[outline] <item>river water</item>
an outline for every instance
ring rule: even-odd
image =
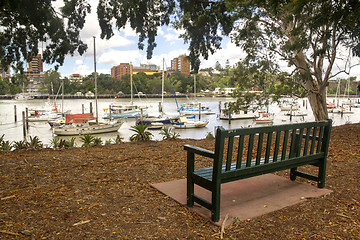
[[[23,134],[22,113],[26,108],[31,109],[37,109],[45,107],[46,100],[0,100],[0,136],[4,134],[4,140],[17,141],[23,140]],[[207,106],[216,114],[210,115],[202,115],[200,120],[209,120],[209,124],[205,128],[191,129],[173,129],[180,134],[179,138],[204,139],[209,132],[214,135],[216,126],[222,126],[226,129],[231,129],[259,125],[251,120],[232,120],[230,125],[228,120],[219,120],[219,102],[223,108],[225,101],[234,101],[230,98],[200,98],[198,101]],[[307,121],[313,121],[314,118],[310,107],[305,99],[299,99],[298,102],[301,106],[301,111],[309,113],[303,118],[297,117],[293,117],[290,123],[290,116],[285,116],[276,103],[270,104],[270,112],[275,113],[274,125]],[[29,128],[27,136],[38,137],[45,145],[49,145],[54,136],[50,127],[47,122],[29,122]],[[92,104],[94,115],[95,115],[95,99],[64,99],[64,110],[71,110],[71,113],[81,113],[84,105],[84,112],[90,112],[90,104]],[[135,125],[135,119],[125,119],[123,124],[118,132],[103,134],[97,134],[96,137],[100,137],[103,141],[110,139],[115,139],[118,135],[125,141],[129,141],[129,137],[135,132],[130,131],[130,127]],[[342,117],[338,114],[333,114],[329,113],[329,117],[333,119],[335,125],[341,125],[347,123],[360,123],[360,108],[352,108],[353,114],[346,114]],[[129,104],[130,99],[98,99],[98,110],[99,120],[104,114],[103,108],[108,108],[111,103],[122,104]],[[134,99],[134,104],[148,107],[148,112],[157,113],[160,99]],[[168,114],[176,114],[176,103],[174,99],[164,98],[164,112]],[[161,140],[162,136],[159,130],[150,130],[153,134],[153,140]],[[14,121],[14,108],[15,104],[17,111],[17,122]],[[178,99],[179,104],[185,103],[190,101],[184,99]],[[79,136],[75,143],[80,146]],[[56,104],[62,104],[60,99]],[[67,139],[72,137],[62,137],[60,138]]]

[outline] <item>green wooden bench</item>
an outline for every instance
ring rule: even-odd
[[[205,207],[211,211],[212,220],[215,222],[219,221],[220,215],[220,206],[221,184],[229,182],[287,169],[290,169],[290,179],[295,180],[297,176],[311,180],[316,181],[319,188],[323,188],[325,184],[326,161],[332,124],[331,120],[321,121],[250,128],[245,128],[226,130],[219,126],[216,131],[215,142],[215,151],[211,151],[191,145],[185,145],[184,148],[187,152],[187,206],[192,207],[195,202]],[[200,155],[212,159],[212,163],[211,167],[195,169],[195,155]],[[198,185],[212,192],[211,202],[208,201],[194,194],[194,184]],[[298,171],[297,167],[304,165],[312,165],[318,168],[318,172],[317,176]]]

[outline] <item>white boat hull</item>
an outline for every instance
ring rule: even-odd
[[[206,121],[205,122],[203,121],[199,121],[197,122],[193,122],[177,123],[173,125],[175,127],[173,128],[181,129],[198,128],[206,127],[206,125],[210,122]]]
[[[90,125],[92,124],[79,124],[65,125],[61,127],[55,128],[53,128],[53,133],[59,136],[72,136],[88,134],[95,134],[113,132],[117,132],[121,126],[122,126],[123,122],[116,122],[118,123],[106,124],[100,124],[102,123]]]

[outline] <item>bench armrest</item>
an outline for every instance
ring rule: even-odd
[[[214,152],[209,150],[198,147],[191,145],[184,145],[184,150],[203,156],[211,158],[214,158],[215,155]]]

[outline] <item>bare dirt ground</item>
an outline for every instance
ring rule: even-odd
[[[186,154],[183,148],[184,144],[191,144],[213,150],[214,140],[186,140],[127,143],[100,147],[57,150],[49,149],[6,152],[0,152],[0,239],[219,239],[221,229],[151,187],[150,184],[184,178],[186,177]],[[332,194],[321,198],[309,199],[302,203],[247,221],[227,220],[234,222],[225,230],[224,239],[360,239],[360,124],[352,124],[333,128],[328,159],[326,188],[333,190]],[[280,175],[287,176],[289,171],[283,171]]]

